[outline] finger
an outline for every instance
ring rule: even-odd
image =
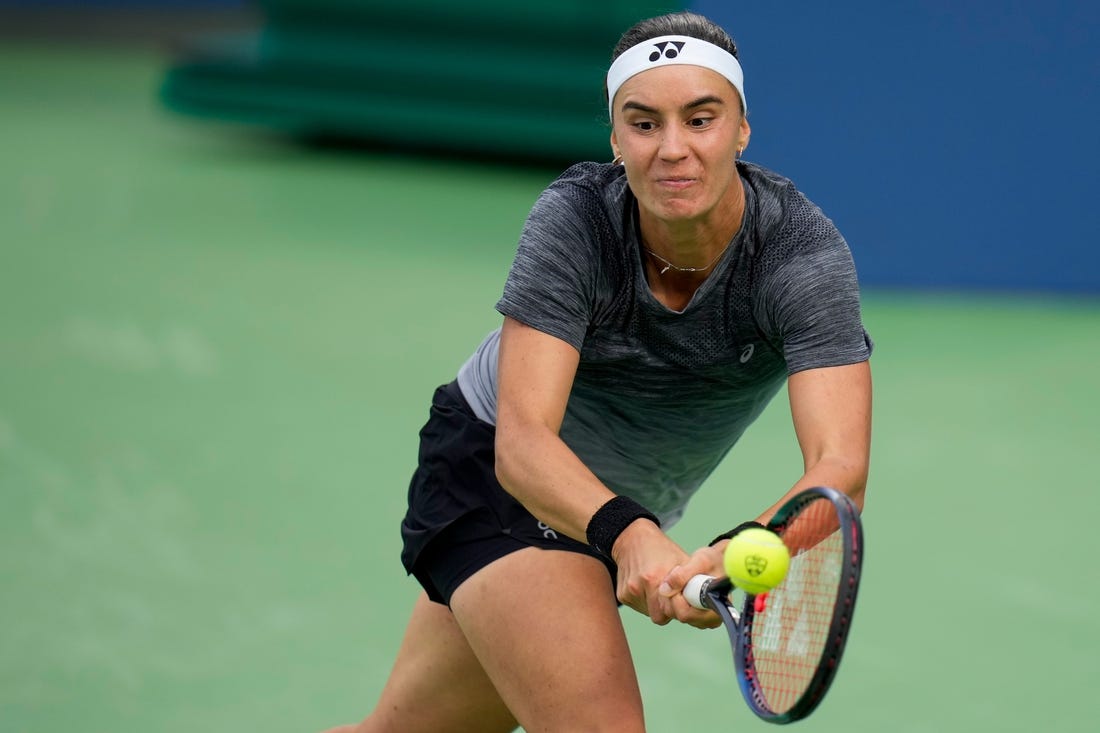
[[[701,629],[715,628],[721,625],[721,620],[716,613],[710,610],[699,610],[690,605],[682,595],[672,600],[673,606],[673,616],[682,623]]]
[[[714,629],[720,627],[722,624],[720,617],[715,613],[711,611],[702,612],[696,611],[699,616],[687,622],[691,627],[702,629]]]
[[[672,600],[656,592],[652,597],[650,604],[649,611],[650,618],[655,624],[663,626],[669,623],[672,619],[676,618],[676,612]]]
[[[616,596],[619,603],[643,614],[648,614],[648,606],[644,592],[640,592],[639,584],[630,580],[620,579],[616,592]]]
[[[701,611],[693,609],[682,622],[695,628],[704,629],[713,629],[722,625],[720,617],[712,611]]]
[[[683,577],[682,567],[678,565],[671,569],[662,581],[657,591],[664,597],[671,598],[682,593],[684,585],[686,581]]]

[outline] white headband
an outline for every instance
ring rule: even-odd
[[[689,36],[662,36],[635,45],[618,56],[612,64],[607,75],[607,83],[609,102],[609,117],[613,117],[613,101],[618,89],[630,78],[641,72],[655,67],[671,65],[694,65],[712,70],[722,75],[734,86],[741,98],[743,109],[747,112],[747,105],[743,88],[743,71],[737,59],[728,51],[708,42]]]

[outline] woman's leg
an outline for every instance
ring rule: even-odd
[[[531,547],[511,553],[482,568],[458,587],[451,599],[452,610],[470,646],[505,703],[528,733],[548,733],[558,731],[640,733],[644,731],[642,704],[633,664],[607,568],[593,557],[566,551],[543,550]]]
[[[571,552],[525,548],[490,563],[461,584],[452,597],[453,611],[422,596],[418,600],[395,665],[374,712],[358,725],[335,729],[330,733],[435,732],[488,733],[514,730],[517,718],[528,733],[607,733],[643,733],[642,705],[634,668],[606,567],[595,558]]]
[[[332,729],[331,733],[504,733],[515,729],[517,724],[472,652],[452,613],[446,606],[431,601],[422,593],[415,606],[392,671],[373,712],[358,725]]]

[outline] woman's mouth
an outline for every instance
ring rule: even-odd
[[[697,179],[691,178],[670,177],[666,178],[662,178],[657,181],[658,185],[664,188],[675,190],[682,190],[696,183]]]

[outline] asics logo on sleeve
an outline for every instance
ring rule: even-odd
[[[752,357],[754,353],[754,344],[749,344],[743,348],[740,355],[740,363],[744,364],[748,362]]]

